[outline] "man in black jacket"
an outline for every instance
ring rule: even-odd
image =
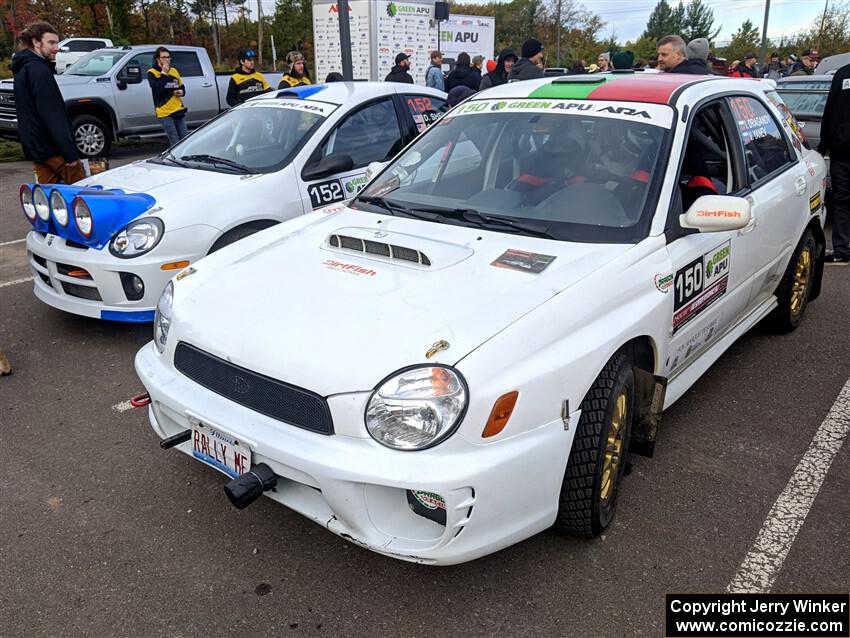
[[[483,76],[479,88],[482,90],[506,83],[509,74],[513,64],[517,62],[518,58],[515,52],[512,48],[504,48],[499,55],[495,69]]]
[[[481,77],[470,64],[471,60],[469,54],[465,52],[461,52],[458,56],[454,67],[447,77],[445,83],[445,88],[446,92],[450,92],[454,88],[460,86],[465,86],[469,88],[473,91],[478,91],[481,81]]]
[[[244,103],[247,99],[266,92],[270,90],[270,86],[262,73],[255,69],[257,53],[253,49],[239,50],[239,66],[231,77],[226,97],[227,104],[232,107]]]
[[[826,262],[836,265],[850,265],[850,63],[838,69],[832,80],[821,124],[821,134],[818,152],[830,155],[830,170],[833,195],[832,210],[833,214],[832,237],[833,252],[826,255]]]
[[[85,175],[74,139],[70,119],[55,79],[55,56],[58,50],[59,37],[56,29],[46,22],[32,23],[18,36],[24,48],[13,55],[11,66],[14,77],[14,93],[20,141],[26,158],[34,162],[36,178],[39,183],[72,183],[83,179]]]
[[[410,56],[400,51],[395,58],[395,65],[391,70],[389,74],[385,77],[385,81],[390,82],[395,82],[413,84],[414,82],[412,77],[409,73],[410,63]]]
[[[711,75],[711,72],[706,65],[700,60],[688,60],[686,56],[686,45],[684,41],[680,36],[672,35],[667,35],[657,41],[658,63],[658,68],[665,72],[701,75]]]
[[[516,81],[532,79],[536,79],[544,77],[544,72],[537,64],[541,64],[545,56],[542,42],[533,38],[529,38],[523,43],[521,51],[522,56],[512,67],[508,76],[508,81]]]

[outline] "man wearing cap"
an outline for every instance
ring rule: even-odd
[[[612,70],[632,70],[634,67],[634,55],[632,51],[628,50],[624,51],[621,51],[613,55],[611,60]]]
[[[408,73],[410,66],[410,56],[400,51],[395,58],[395,65],[391,70],[389,74],[385,77],[385,81],[412,84],[414,83],[412,76]]]
[[[736,66],[729,74],[731,77],[754,78],[759,78],[760,74],[756,64],[757,60],[755,53],[749,51],[745,56],[744,61]]]
[[[523,43],[521,51],[522,56],[512,67],[508,75],[508,81],[518,81],[523,80],[536,79],[544,77],[544,72],[537,65],[544,60],[543,43],[534,38],[529,38]]]
[[[806,49],[803,52],[799,60],[792,66],[790,73],[791,76],[807,75],[813,75],[815,64],[813,60],[813,55],[817,57],[817,50]]]
[[[241,104],[251,97],[267,92],[271,88],[261,72],[255,70],[255,66],[257,54],[253,49],[244,49],[239,51],[239,66],[231,77],[226,97],[227,104],[233,107]]]
[[[761,70],[762,77],[775,80],[781,79],[785,73],[785,68],[782,63],[778,52],[774,52],[770,55],[768,63],[763,66]]]

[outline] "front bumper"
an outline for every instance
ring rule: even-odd
[[[178,271],[161,269],[161,264],[185,259],[194,262],[199,256],[177,253],[176,257],[167,250],[162,250],[168,236],[149,254],[135,259],[117,259],[105,248],[98,250],[82,246],[75,246],[61,237],[30,231],[27,236],[27,255],[34,282],[34,294],[46,304],[69,313],[100,319],[135,323],[152,322],[157,301],[166,284]],[[144,284],[144,294],[139,300],[130,301],[122,283],[121,272],[138,276]],[[185,228],[174,232],[183,235]],[[76,272],[78,276],[69,276],[68,272]],[[82,270],[89,275],[80,276]]]
[[[175,370],[165,357],[158,355],[151,343],[142,348],[135,358],[136,371],[152,399],[149,411],[150,424],[161,439],[189,429],[189,415],[241,440],[252,449],[252,464],[267,463],[279,477],[277,489],[264,494],[300,513],[346,539],[381,554],[413,562],[446,565],[472,560],[523,540],[551,526],[557,513],[558,496],[575,428],[566,429],[561,419],[513,437],[487,444],[473,444],[458,434],[428,451],[402,452],[385,448],[367,436],[322,435],[295,428],[241,406],[198,385]],[[420,490],[439,494],[445,500],[446,522],[445,526],[414,513],[407,504],[407,490]],[[368,392],[327,397],[335,420],[362,419]],[[191,456],[191,441],[176,447]],[[569,421],[577,424],[578,412]]]

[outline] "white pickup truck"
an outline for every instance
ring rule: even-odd
[[[151,91],[145,74],[152,65],[153,55],[158,45],[140,45],[99,49],[88,54],[70,66],[56,79],[72,119],[74,135],[78,148],[84,157],[96,157],[108,154],[111,142],[125,136],[142,136],[165,135],[155,117]],[[172,64],[180,73],[186,88],[184,103],[188,109],[187,122],[190,129],[195,128],[228,108],[225,100],[230,73],[216,73],[206,50],[201,47],[169,45],[172,56]],[[12,79],[0,80],[0,137],[17,139],[17,122]],[[272,88],[276,88],[283,73],[263,73]]]

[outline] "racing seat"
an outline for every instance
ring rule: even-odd
[[[691,138],[688,143],[681,170],[679,183],[682,205],[682,212],[686,212],[698,198],[705,195],[725,194],[725,187],[720,180],[713,180],[708,176],[709,172],[704,153],[704,149]]]

